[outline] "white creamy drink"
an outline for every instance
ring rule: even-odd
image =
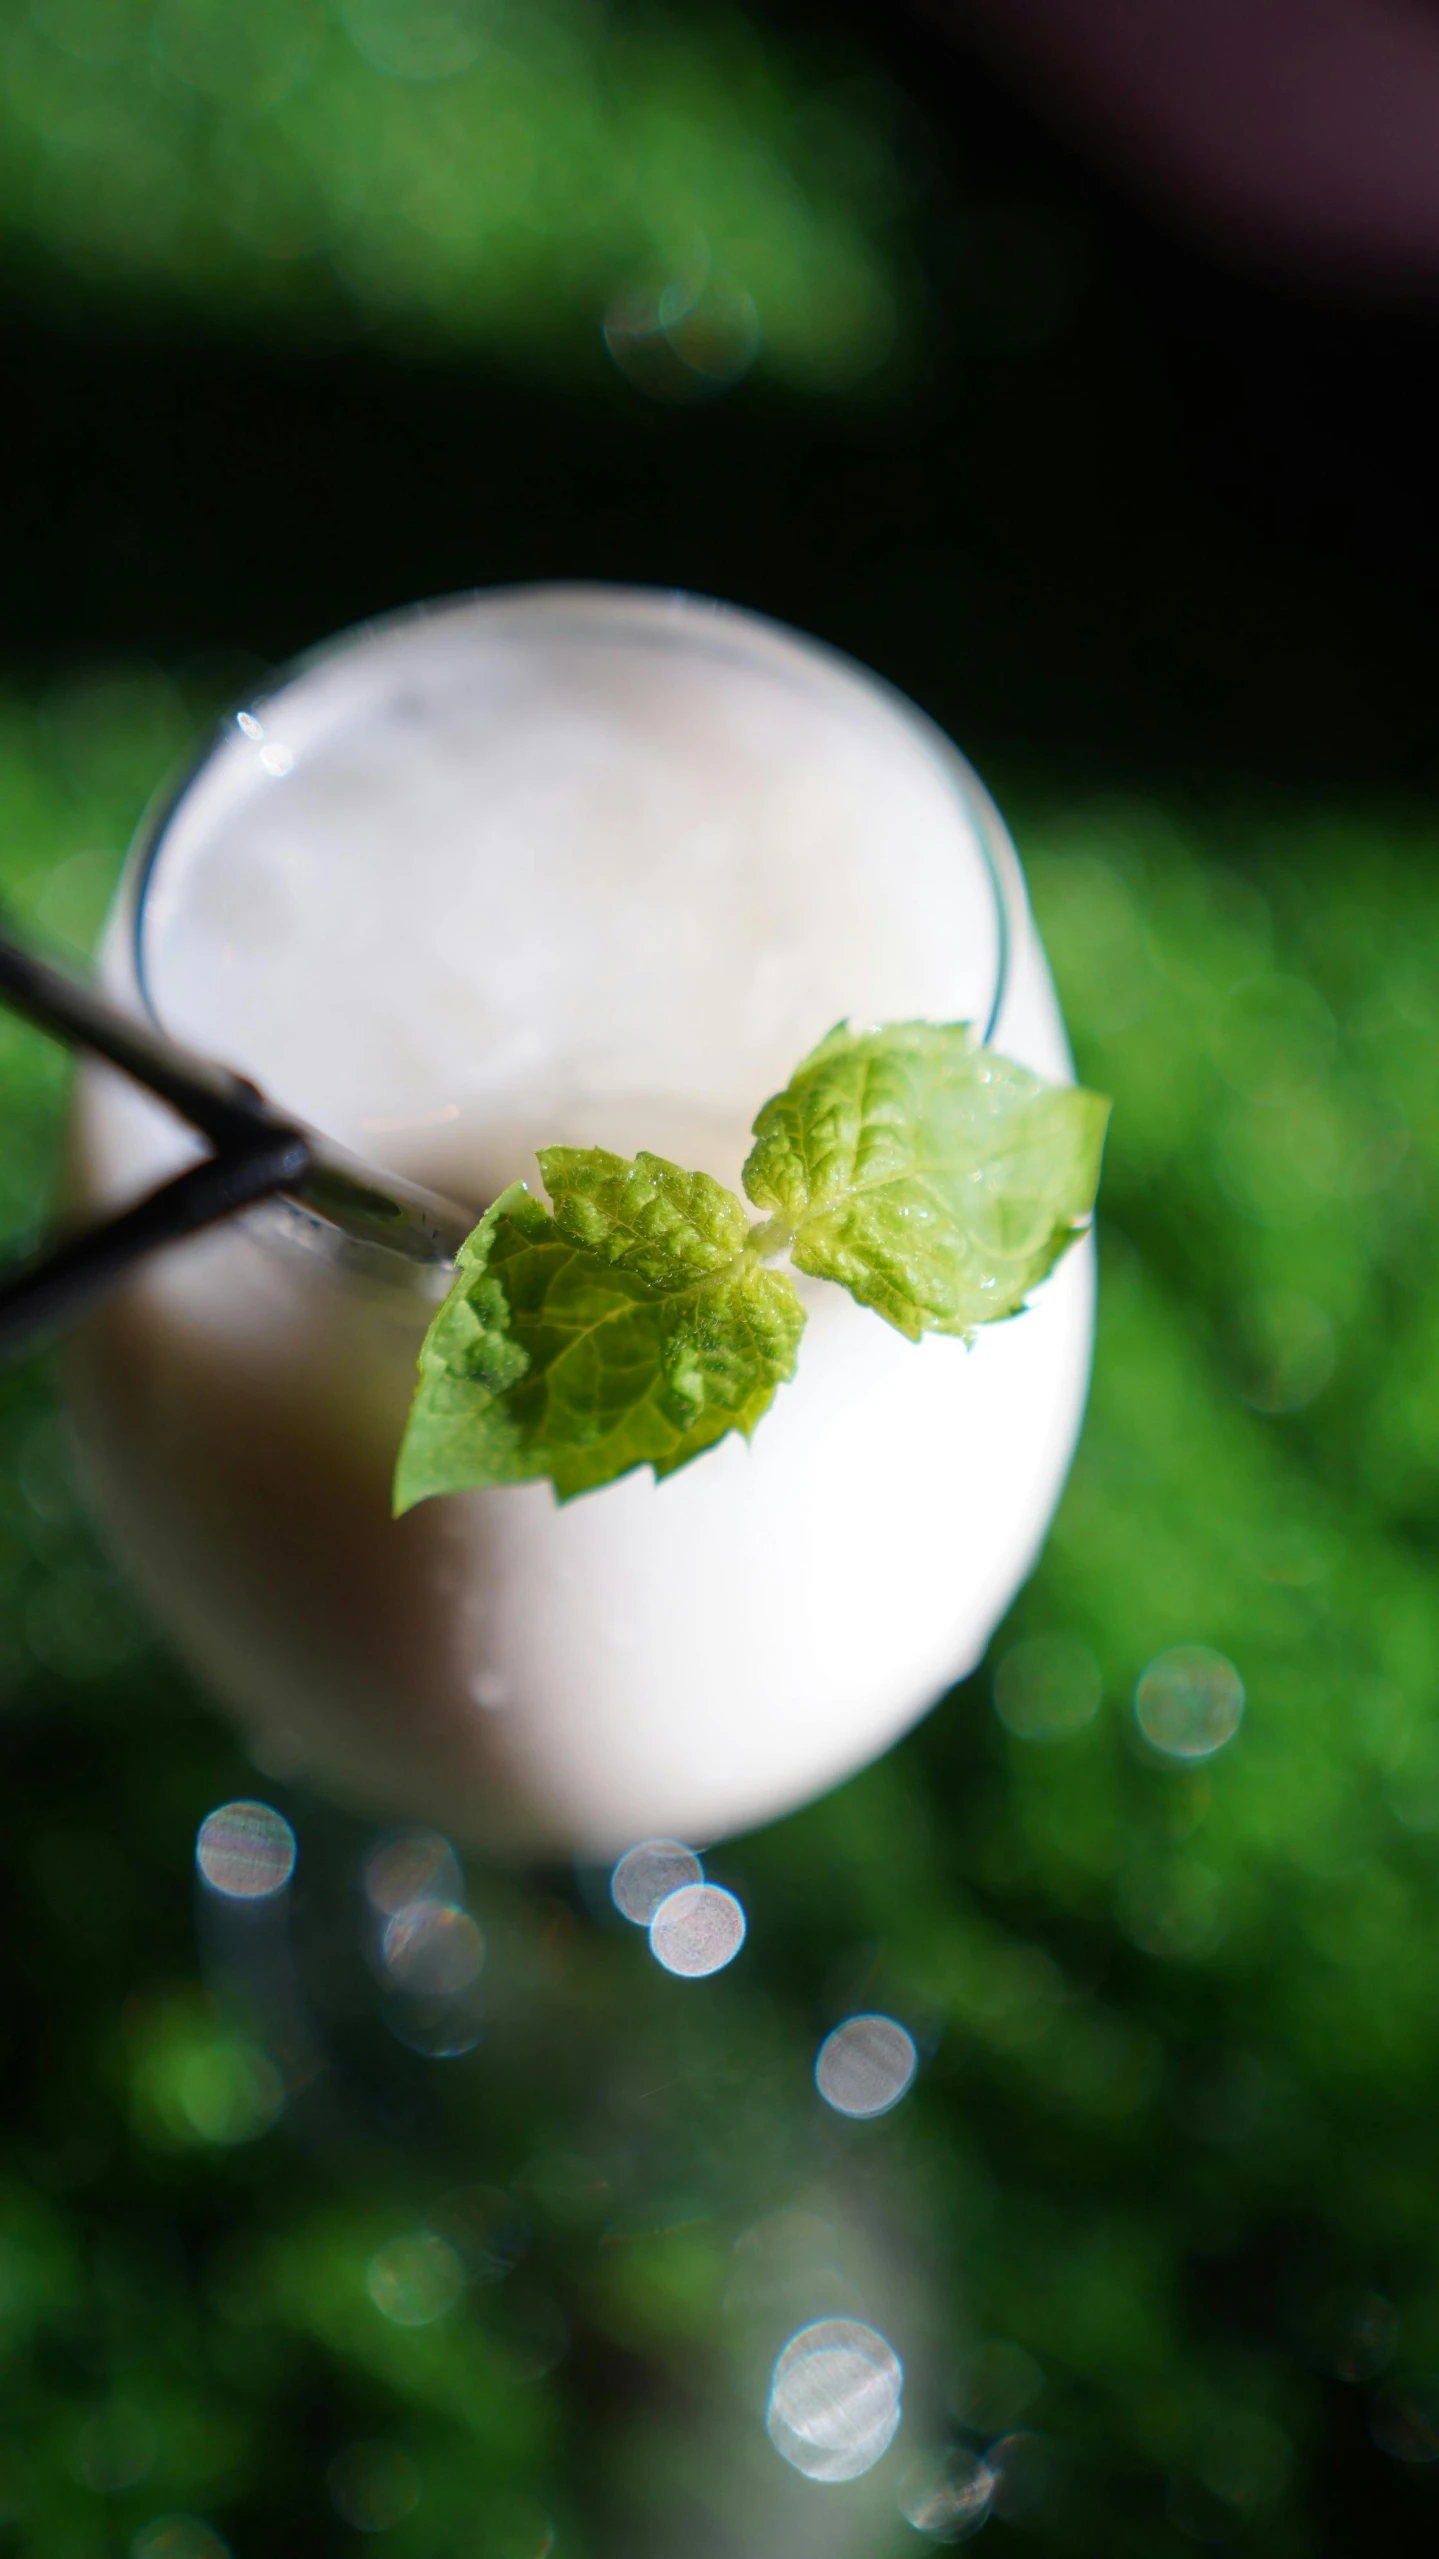
[[[754,1113],[836,1021],[974,1020],[1002,1052],[1054,1079],[1071,1073],[1062,1028],[1012,851],[969,770],[923,717],[847,661],[755,617],[679,596],[577,587],[494,593],[368,628],[310,662],[228,728],[133,870],[105,946],[111,988],[350,1148],[481,1208],[549,1142],[650,1149],[737,1186]],[[87,1329],[73,1354],[73,1393],[91,1472],[117,1544],[182,1653],[263,1744],[331,1790],[495,1844],[611,1851],[657,1831],[703,1840],[783,1811],[872,1757],[973,1663],[1034,1557],[1070,1458],[1088,1379],[1092,1250],[1077,1246],[1021,1317],[963,1344],[930,1336],[915,1347],[833,1285],[801,1279],[809,1319],[796,1372],[748,1445],[734,1436],[661,1485],[645,1471],[560,1508],[547,1483],[438,1499],[394,1522],[389,1487],[434,1282],[277,1204],[159,1258]],[[105,1069],[84,1075],[74,1137],[82,1192],[98,1206],[133,1195],[194,1151],[168,1115]]]

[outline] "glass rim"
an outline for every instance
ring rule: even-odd
[[[751,607],[685,590],[598,580],[531,580],[461,590],[368,616],[287,659],[219,711],[205,739],[146,808],[130,844],[125,892],[130,909],[125,945],[135,991],[146,1016],[162,1032],[169,1031],[151,984],[146,938],[154,891],[172,828],[191,792],[231,740],[242,714],[259,715],[307,677],[409,628],[469,614],[477,607],[531,606],[574,615],[577,627],[595,609],[632,619],[633,637],[681,625],[690,641],[721,633],[735,643],[735,653],[752,657],[762,642],[860,688],[914,737],[943,774],[968,818],[992,899],[995,930],[993,985],[979,1040],[990,1042],[1003,1010],[1025,895],[1018,855],[997,805],[968,759],[940,725],[897,686],[845,650]],[[270,1206],[310,1230],[339,1235],[317,1211],[282,1197]],[[388,1262],[400,1258],[380,1243],[359,1248]],[[285,1097],[267,1093],[267,1099],[284,1109]]]

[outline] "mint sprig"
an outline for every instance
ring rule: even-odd
[[[838,1282],[913,1340],[926,1330],[969,1337],[979,1324],[1015,1313],[1088,1219],[1096,1192],[1109,1103],[1077,1088],[1052,1086],[979,1044],[967,1026],[909,1023],[857,1035],[841,1024],[758,1114],[743,1187],[766,1218],[752,1226],[738,1198],[714,1180],[643,1152],[630,1161],[601,1149],[547,1148],[537,1158],[552,1210],[517,1182],[497,1199],[461,1250],[452,1287],[428,1330],[393,1488],[397,1515],[431,1495],[549,1478],[562,1502],[648,1464],[665,1477],[735,1430],[748,1437],[793,1369],[806,1316],[791,1278],[766,1263],[785,1252],[797,1270]]]
[[[926,1330],[968,1338],[979,1324],[1014,1314],[1068,1246],[1095,1199],[1109,1103],[1078,1087],[1056,1087],[976,1042],[967,1026],[916,1022],[856,1035],[841,1024],[800,1064],[785,1091],[765,1104],[753,1126],[756,1143],[743,1170],[744,1189],[757,1207],[770,1209],[798,1270],[839,1283],[913,1340]]]
[[[397,1513],[432,1494],[548,1477],[563,1501],[648,1463],[664,1477],[735,1429],[748,1436],[793,1368],[805,1316],[791,1278],[763,1265],[738,1200],[714,1180],[643,1153],[631,1162],[603,1151],[556,1147],[538,1157],[554,1215],[517,1183],[501,1194],[461,1251],[453,1287],[430,1327],[420,1354],[420,1379],[395,1474]]]

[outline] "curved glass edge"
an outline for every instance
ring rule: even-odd
[[[684,590],[601,582],[531,581],[463,590],[368,617],[285,661],[262,684],[237,697],[218,715],[207,739],[156,795],[140,820],[129,849],[116,907],[134,992],[155,1027],[166,1029],[150,986],[144,940],[150,895],[172,823],[191,790],[229,740],[241,712],[257,712],[308,676],[382,638],[477,607],[534,603],[562,615],[568,603],[582,619],[585,605],[628,608],[634,639],[642,638],[645,621],[658,638],[667,619],[732,637],[735,656],[753,654],[756,637],[857,684],[913,734],[947,779],[970,818],[993,899],[996,939],[993,992],[980,1038],[989,1044],[1002,1015],[1015,947],[1028,908],[1022,867],[1002,815],[971,763],[943,728],[900,689],[851,654],[759,610]],[[398,1258],[378,1243],[359,1248],[310,1208],[280,1198],[243,1221],[273,1241],[287,1234],[310,1252],[331,1248],[350,1268],[380,1269]]]

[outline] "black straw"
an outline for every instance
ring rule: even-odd
[[[447,1265],[474,1224],[474,1214],[421,1186],[382,1174],[274,1108],[250,1081],[178,1044],[0,935],[0,1001],[50,1035],[100,1057],[160,1098],[211,1144],[214,1152],[103,1225],[55,1245],[0,1279],[0,1356],[17,1357],[39,1337],[88,1313],[141,1259],[279,1193],[354,1239],[380,1244],[414,1262]]]

